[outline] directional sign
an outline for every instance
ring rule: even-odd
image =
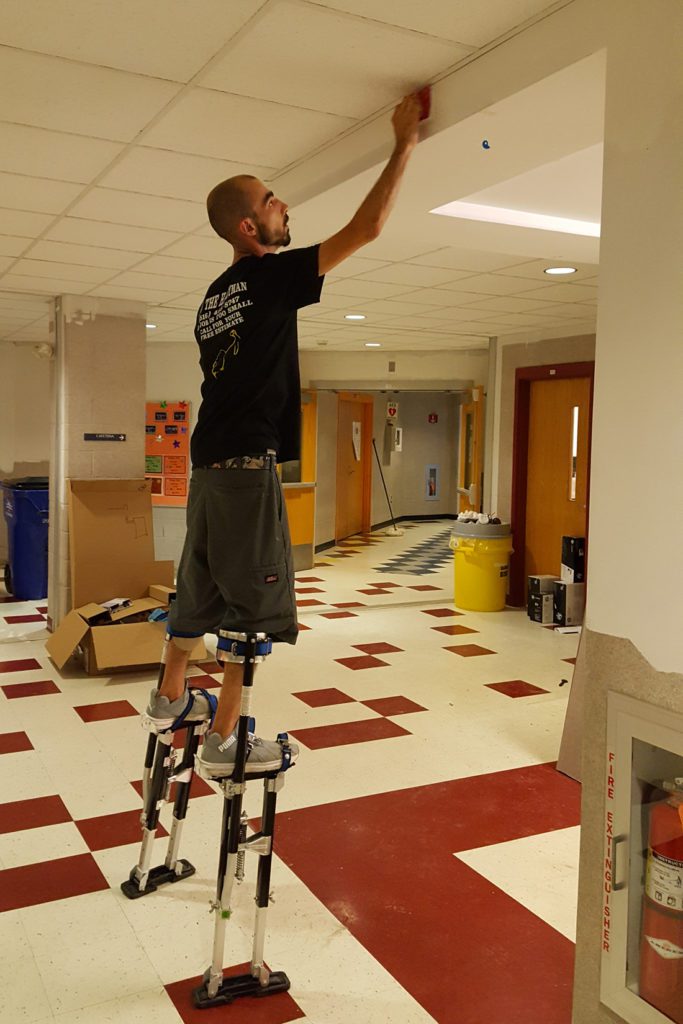
[[[101,441],[126,442],[126,434],[120,433],[84,433],[83,437],[85,441]]]

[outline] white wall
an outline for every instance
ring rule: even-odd
[[[350,390],[364,382],[379,389],[405,386],[411,382],[422,383],[428,388],[448,387],[448,382],[466,382],[483,383],[487,380],[488,364],[488,351],[483,349],[441,352],[370,350],[340,352],[305,349],[300,354],[302,385],[306,386],[321,381],[342,383]],[[389,368],[389,362],[395,363],[393,372]]]
[[[653,666],[665,672],[683,669],[683,644],[681,640],[681,598],[683,503],[683,347],[680,328],[683,323],[683,192],[680,181],[683,164],[683,82],[680,47],[683,36],[683,8],[678,0],[656,0],[646,4],[625,0],[610,5],[602,225],[590,511],[591,569],[587,622],[593,630],[631,639]]]
[[[0,344],[0,479],[17,478],[28,476],[47,476],[49,471],[50,431],[50,384],[51,360],[36,358],[32,345],[16,345],[5,342]],[[0,516],[0,563],[7,558],[7,537],[4,516]]]

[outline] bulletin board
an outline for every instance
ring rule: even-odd
[[[188,498],[190,467],[190,403],[186,401],[170,401],[146,402],[145,437],[145,474],[152,484],[152,505],[171,507],[186,506]]]

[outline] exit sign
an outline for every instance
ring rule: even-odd
[[[428,413],[428,421],[430,424],[437,423],[438,421],[438,414],[434,413],[430,413],[429,415]]]

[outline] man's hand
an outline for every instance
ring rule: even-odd
[[[414,147],[418,141],[418,133],[421,111],[421,107],[417,94],[412,94],[405,97],[395,109],[392,118],[392,122],[396,139],[396,146],[401,149]]]

